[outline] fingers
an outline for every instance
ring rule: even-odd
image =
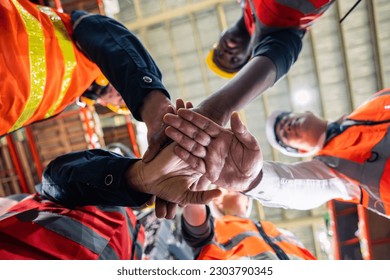
[[[181,206],[184,206],[188,204],[205,204],[209,203],[209,202],[222,194],[221,190],[217,189],[211,189],[213,190],[197,191],[188,191],[188,192],[184,200],[181,204]]]
[[[206,176],[202,176],[198,181],[195,187],[194,186],[194,190],[206,190],[208,186],[209,186],[211,182],[210,181]]]
[[[178,204],[174,203],[167,202],[167,206],[166,210],[167,209],[165,218],[168,219],[172,219],[174,218],[176,214]]]
[[[181,109],[177,111],[177,113],[181,118],[187,121],[206,133],[212,137],[216,137],[220,132],[222,128],[211,120],[204,116],[194,111],[186,109]]]
[[[166,201],[159,198],[156,198],[155,205],[155,214],[157,218],[165,218],[167,212],[167,208]]]
[[[238,112],[234,112],[231,116],[231,127],[232,131],[240,142],[246,147],[252,150],[260,150],[259,145],[257,141],[254,136],[250,133],[240,119]]]
[[[154,144],[150,144],[142,159],[142,161],[146,163],[151,161],[158,153],[160,149],[160,145],[156,143]]]
[[[177,205],[176,203],[172,203],[158,197],[157,196],[155,203],[155,214],[157,218],[161,218],[172,219],[175,217],[177,209]]]
[[[175,134],[171,135],[177,139],[184,139],[183,135],[191,139],[195,141],[203,146],[207,146],[210,142],[211,138],[209,134],[201,129],[190,122],[187,121],[176,115],[170,114],[164,115],[164,122],[168,125],[176,129],[176,131],[171,130],[170,132]],[[173,139],[170,135],[169,137]]]
[[[193,102],[186,102],[186,108],[188,109],[192,109],[194,107],[192,103]]]
[[[181,133],[181,132],[176,129],[172,127],[168,127],[166,130],[166,135],[181,146],[183,148],[192,154],[198,157],[202,158],[206,156],[206,148],[199,144],[194,140]]]
[[[165,134],[165,130],[166,126],[165,125],[156,133],[155,134],[151,139],[147,150],[144,155],[142,159],[145,163],[149,162],[155,158],[156,156],[160,151],[162,149],[171,143],[172,143],[172,140]]]
[[[192,168],[198,172],[202,174],[205,174],[206,172],[206,166],[203,160],[200,158],[193,155],[186,150],[179,146],[175,146],[174,149],[175,154],[182,160],[186,163]]]
[[[180,98],[176,100],[176,111],[181,108],[186,108],[186,106],[183,100],[184,99],[180,99]]]

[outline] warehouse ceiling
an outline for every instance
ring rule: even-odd
[[[265,159],[291,162],[293,159],[283,156],[270,148],[264,136],[266,116],[276,109],[282,109],[298,111],[310,110],[330,120],[334,120],[338,117],[349,112],[378,90],[390,86],[390,0],[363,0],[351,14],[339,25],[339,19],[355,4],[356,0],[342,0],[335,3],[312,27],[305,37],[303,48],[298,60],[287,75],[263,95],[255,100],[240,113],[250,130],[260,142]],[[163,73],[163,80],[173,100],[179,97],[197,104],[227,82],[213,74],[205,65],[205,57],[211,47],[217,40],[221,32],[236,21],[241,15],[240,5],[234,0],[118,0],[120,11],[112,16],[124,24],[140,38],[152,55]],[[296,232],[308,247],[319,255],[320,248],[318,233],[323,230],[323,221],[324,207],[311,211],[287,211],[280,209],[260,209],[261,217],[275,221],[279,221],[281,225],[291,228],[298,227]],[[62,1],[66,7],[66,2],[89,2],[87,1]]]

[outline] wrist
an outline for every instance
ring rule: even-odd
[[[162,110],[166,111],[166,109],[171,103],[169,99],[162,91],[158,90],[151,90],[146,96],[143,101],[143,103],[139,110],[141,118],[145,123],[147,127],[148,127],[154,123],[156,118],[159,118],[160,116],[159,112],[163,111]]]
[[[137,162],[131,165],[130,166],[126,171],[124,175],[125,177],[125,181],[128,187],[135,191],[140,192],[146,193],[146,186],[144,178],[145,178],[143,170],[144,170],[143,165],[145,164],[141,161],[143,160],[138,160]]]
[[[247,189],[242,191],[243,195],[244,194],[250,191],[260,184],[261,181],[263,176],[263,171],[262,168],[256,178],[252,181]]]
[[[230,114],[233,112],[228,108],[228,106],[216,98],[212,99],[210,99],[206,100],[199,105],[199,106],[194,109],[194,111],[210,119],[219,125],[224,126],[227,124],[230,118]],[[213,101],[215,100],[216,102]]]

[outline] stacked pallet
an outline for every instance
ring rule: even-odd
[[[46,166],[50,161],[59,156],[70,152],[84,150],[94,148],[98,148],[104,145],[102,137],[100,137],[98,131],[101,130],[97,127],[97,123],[92,116],[91,112],[83,108],[62,113],[61,116],[32,125],[33,136],[40,159],[43,166]]]
[[[7,143],[4,137],[1,142],[0,149],[0,196],[6,196],[11,194],[20,193],[20,187],[18,177],[15,170],[14,166],[12,162],[10,151]]]
[[[66,153],[94,148],[98,148],[104,145],[104,140],[101,134],[101,129],[98,121],[96,121],[95,116],[87,108],[76,108],[76,109],[65,112],[54,118],[34,124],[29,127],[30,135],[23,129],[12,135],[2,138],[0,144],[0,196],[4,196],[17,193],[26,192],[34,192],[35,185],[40,183],[41,172],[48,163],[55,158]]]
[[[120,143],[131,149],[134,154],[135,154],[131,140],[129,136],[129,132],[128,127],[126,124],[122,125],[113,127],[107,127],[103,128],[104,140],[107,146],[108,145],[114,143]]]

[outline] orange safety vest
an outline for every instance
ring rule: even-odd
[[[99,68],[79,51],[71,38],[72,34],[72,24],[69,15],[60,13],[48,7],[38,6],[26,0],[1,0],[0,5],[0,76],[1,82],[0,105],[0,136],[32,123],[58,114],[77,99],[92,83],[98,76],[100,72]]]
[[[246,259],[278,259],[274,250],[264,239],[260,233],[254,222],[248,219],[228,215],[223,217],[215,219],[215,234],[213,240],[208,244],[201,248],[200,252],[197,259],[202,260],[223,260]],[[272,223],[263,221],[261,225],[270,240],[284,251],[290,259],[299,259],[312,260],[316,259],[311,253],[292,238],[281,233]]]
[[[344,177],[360,186],[362,190],[361,204],[370,209],[381,214],[390,215],[390,89],[384,89],[376,94],[368,101],[352,112],[346,119],[348,121],[354,121],[358,124],[353,124],[341,133],[330,140],[318,154],[316,158],[322,161],[335,171],[339,176]]]
[[[292,28],[290,27],[303,29],[308,28],[313,22],[315,20],[322,15],[335,0],[293,0],[295,1],[287,0],[246,0],[246,4],[244,10],[244,18],[247,29],[250,34],[254,33],[256,26],[255,19],[257,18],[259,28],[261,29],[263,33],[279,29]],[[256,13],[252,13],[251,4],[252,1]]]
[[[89,259],[141,259],[144,239],[144,229],[137,220],[131,209],[123,207],[106,207],[86,206],[69,209],[52,202],[40,199],[37,195],[32,195],[11,208],[8,212],[0,217],[0,259],[72,259],[76,260]]]

